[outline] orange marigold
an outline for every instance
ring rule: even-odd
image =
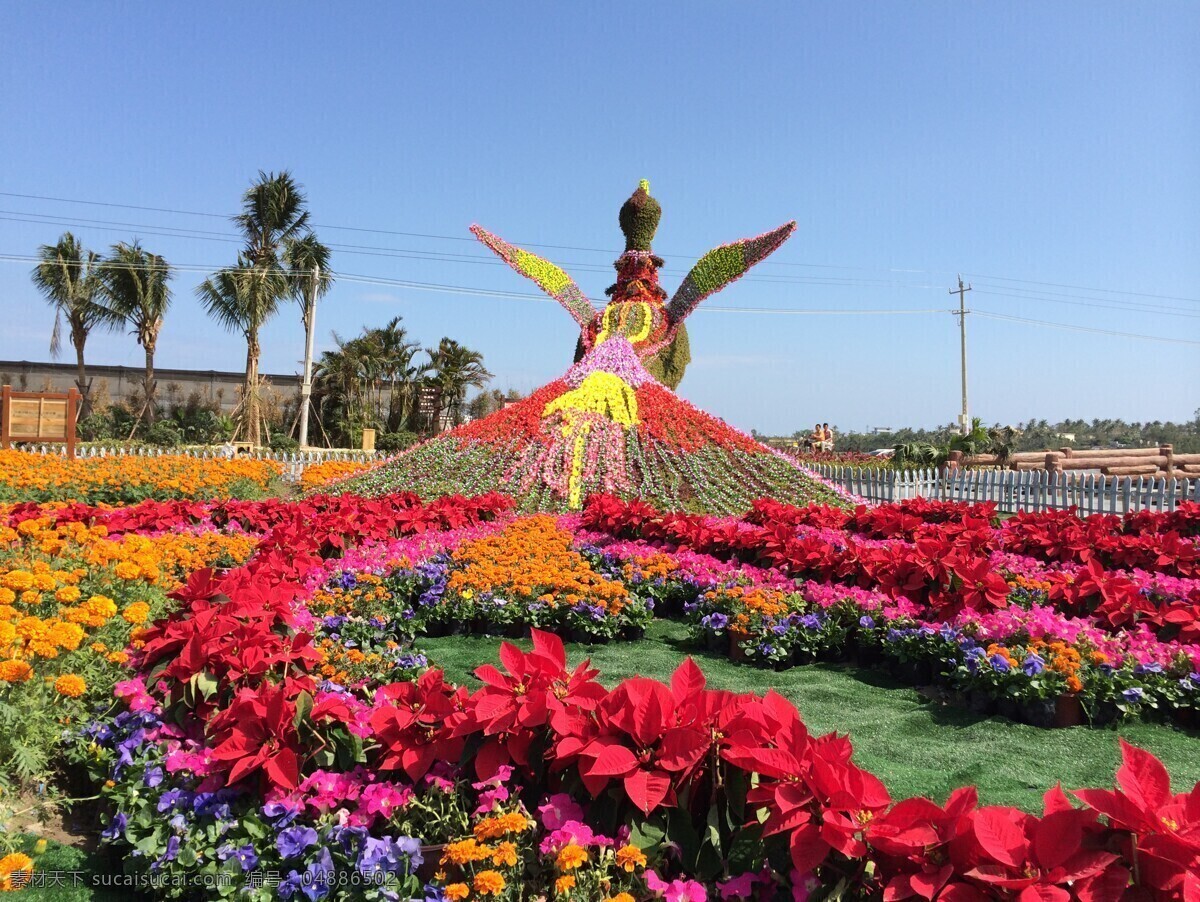
[[[54,686],[55,691],[60,695],[72,698],[76,698],[81,696],[87,691],[87,685],[85,680],[80,676],[73,674],[64,674],[56,679]]]
[[[476,875],[473,882],[474,889],[482,895],[498,895],[506,886],[505,878],[496,870],[485,870]]]
[[[454,883],[445,885],[444,892],[446,898],[455,902],[466,899],[470,893],[469,887],[464,883]]]
[[[497,866],[501,866],[512,867],[516,865],[518,860],[517,847],[513,842],[502,842],[497,846],[492,858],[492,863]]]
[[[0,662],[0,682],[8,682],[12,683],[29,681],[33,674],[33,669],[27,662],[13,659]]]
[[[647,863],[647,858],[643,851],[638,847],[632,844],[627,844],[618,850],[615,857],[616,863],[628,873],[632,873],[637,867],[644,867]]]
[[[563,847],[556,857],[556,864],[562,870],[574,870],[586,862],[588,858],[588,854],[586,850],[577,844],[572,843]]]
[[[576,877],[569,875],[565,875],[556,879],[555,884],[555,892],[559,895],[566,895],[576,886]]]
[[[144,623],[149,619],[150,613],[150,605],[142,600],[131,604],[122,612],[122,618],[127,622],[134,625],[139,625]]]

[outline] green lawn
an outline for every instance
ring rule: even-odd
[[[1040,814],[1042,793],[1060,780],[1066,789],[1110,785],[1119,759],[1117,735],[1154,752],[1167,764],[1178,790],[1190,789],[1200,778],[1200,735],[1160,725],[1132,724],[1115,729],[1079,728],[1048,730],[1018,724],[1002,718],[982,718],[963,709],[933,703],[879,671],[847,665],[811,665],[778,673],[731,662],[726,658],[690,649],[684,644],[685,628],[677,623],[656,620],[644,641],[596,646],[567,645],[571,663],[590,655],[606,685],[636,673],[665,680],[685,654],[692,653],[714,687],[762,693],[771,687],[792,700],[813,732],[850,732],[858,763],[878,775],[896,798],[923,794],[941,802],[953,788],[970,783],[978,785],[983,803],[1014,805]],[[445,668],[449,679],[478,686],[470,672],[481,663],[495,660],[500,639],[458,636],[418,641],[433,662]]]

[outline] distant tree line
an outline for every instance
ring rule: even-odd
[[[1011,426],[994,425],[990,431],[1003,436],[1012,451],[1030,451],[1068,447],[1083,449],[1096,448],[1129,448],[1155,446],[1169,442],[1178,453],[1200,453],[1200,409],[1196,409],[1192,420],[1180,423],[1158,421],[1129,423],[1120,419],[1066,420],[1056,423],[1034,419]],[[864,452],[907,445],[921,444],[947,447],[959,433],[956,424],[948,424],[934,429],[915,429],[909,428],[867,433],[836,431],[836,450]],[[802,441],[809,433],[799,430],[790,437]]]

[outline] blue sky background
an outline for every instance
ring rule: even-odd
[[[41,6],[8,4],[0,15],[0,191],[230,215],[257,170],[289,168],[308,189],[313,218],[341,273],[523,294],[537,291],[466,238],[474,221],[517,243],[578,247],[536,250],[568,268],[589,296],[600,298],[621,245],[616,210],[642,177],[665,208],[655,248],[668,258],[667,290],[706,248],[798,219],[798,233],[771,260],[705,305],[800,310],[948,310],[956,272],[975,284],[968,305],[978,310],[1120,333],[1106,335],[970,317],[971,411],[989,422],[1072,416],[1189,420],[1200,399],[1200,5],[1192,2],[952,3],[281,4],[68,3],[51,16]],[[948,423],[958,412],[958,333],[949,314],[838,316],[703,311],[690,320],[694,360],[680,393],[743,428],[787,433],[823,419],[850,428]],[[568,367],[575,342],[570,318],[554,304],[342,281],[319,311],[319,344],[401,314],[413,335],[431,344],[445,333],[483,351],[498,387],[530,390]],[[174,263],[212,268],[235,260],[232,228],[221,218],[0,196],[0,255],[28,256],[69,228],[95,249],[135,237]],[[158,365],[240,370],[245,345],[206,319],[192,293],[203,274],[181,271],[159,351]],[[29,282],[29,263],[0,261],[0,359],[46,359],[52,315]],[[298,310],[287,306],[264,334],[264,371],[296,372],[304,345]],[[141,365],[133,339],[110,334],[88,344],[91,361]],[[334,225],[448,237],[349,232]],[[1127,333],[1171,338],[1191,344],[1134,340]]]

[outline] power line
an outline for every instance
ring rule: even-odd
[[[21,211],[0,210],[0,220],[124,232],[134,230],[139,234],[184,239],[191,238],[237,244],[242,240],[229,234],[214,231],[77,217],[71,218]],[[421,260],[429,262],[460,263],[505,267],[504,263],[493,256],[476,254],[458,254],[427,250],[329,243],[329,248],[352,255]],[[764,274],[746,277],[743,281],[768,283],[850,287],[896,287],[918,289],[930,287],[922,284],[908,284],[895,280],[853,278],[830,276],[787,276]],[[608,273],[612,267],[593,263],[564,262],[558,265],[577,271]],[[687,271],[663,268],[663,274],[684,277]]]
[[[974,274],[976,278],[1012,282],[1061,288],[1065,288],[1111,294],[1144,297],[1155,299],[1176,300],[1200,303],[1200,298],[1127,291],[1123,290],[1083,286],[1064,283],[1044,282],[1006,277]]]
[[[330,275],[340,283],[361,284],[501,299],[557,304],[556,300],[541,294],[522,293],[447,284],[395,279],[370,275],[338,272]],[[737,307],[711,305],[699,308],[707,312],[800,315],[908,315],[943,313],[942,309],[913,310],[909,309],[824,309]],[[209,273],[230,267],[224,266],[207,266],[196,264],[171,264],[165,267],[168,271],[179,271]],[[41,263],[40,257],[14,254],[0,254],[0,262],[25,263]],[[163,268],[124,263],[111,265],[132,269],[158,270]]]
[[[1187,345],[1200,346],[1200,341],[1136,334],[1104,329],[1038,320],[979,310],[971,311],[974,315],[990,319],[1008,321],[1087,333],[1100,334],[1133,339]]]
[[[13,192],[0,192],[0,196],[72,204],[140,210],[178,215],[196,216],[231,221],[233,217],[227,214],[108,202]],[[1065,288],[1106,294],[1200,303],[1200,298],[1085,286],[1068,283],[1051,282],[971,273],[966,274],[974,278],[1055,288]],[[921,268],[890,268],[829,264],[804,263],[775,259],[766,261],[764,265],[845,270],[868,272],[882,272],[936,275],[940,272]],[[445,235],[429,233],[346,226],[320,223],[315,228],[464,242],[474,242],[475,238],[459,235]],[[570,245],[545,244],[533,242],[517,242],[526,246],[543,248],[612,254],[613,249]],[[694,259],[695,255],[677,254],[659,254],[664,257],[689,258]]]
[[[989,291],[981,288],[977,289],[981,295],[992,297],[1000,297],[1028,301],[1041,302],[1098,309],[1107,309],[1135,313],[1192,318],[1200,318],[1200,313],[1190,312],[1193,308],[1164,307],[1160,305],[1126,305],[1067,300],[1062,298],[1046,297],[1035,295],[1021,295],[1004,292]]]

